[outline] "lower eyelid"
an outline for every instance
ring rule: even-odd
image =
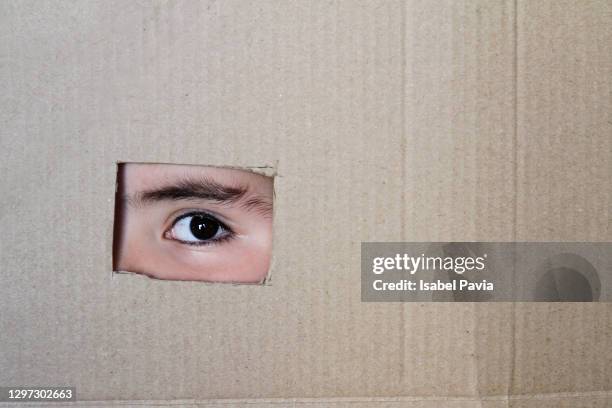
[[[225,243],[230,241],[236,237],[231,233],[219,238],[202,241],[189,242],[176,239],[172,238],[170,240],[192,247],[206,246],[217,245]]]

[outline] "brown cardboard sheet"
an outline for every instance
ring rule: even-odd
[[[75,2],[25,1],[0,3],[1,136],[0,141],[0,270],[0,385],[75,385],[82,406],[182,405],[200,407],[252,406],[461,408],[606,407],[612,405],[612,304],[390,304],[360,302],[360,241],[612,241],[612,3],[608,1],[408,1],[277,1]],[[111,271],[116,162],[153,162],[271,168],[276,176],[273,265],[270,284],[255,286],[156,281]]]

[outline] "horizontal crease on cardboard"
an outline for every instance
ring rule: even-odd
[[[284,405],[288,403],[295,405],[340,404],[354,403],[385,404],[394,403],[403,404],[413,402],[474,402],[497,401],[552,401],[599,400],[612,398],[612,390],[605,391],[546,393],[512,395],[476,396],[472,397],[462,396],[426,396],[368,397],[350,397],[274,398],[224,399],[192,400],[123,400],[79,401],[79,406],[95,406],[101,404],[132,405],[150,406],[155,405],[201,406],[212,405],[263,405]],[[54,403],[54,406],[73,406]]]

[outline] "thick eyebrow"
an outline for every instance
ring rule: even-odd
[[[136,193],[126,198],[129,204],[137,207],[162,201],[192,200],[197,199],[210,201],[219,204],[233,204],[241,202],[241,206],[247,210],[254,210],[264,214],[272,213],[272,203],[264,197],[254,196],[246,196],[248,191],[248,186],[241,185],[231,186],[222,184],[209,178],[204,177],[196,179],[187,178],[172,184]]]
[[[173,201],[179,200],[200,199],[222,203],[233,203],[239,200],[247,193],[247,186],[227,186],[208,178],[200,178],[198,179],[185,179],[172,184],[136,193],[128,200],[133,204],[139,205],[168,200]]]

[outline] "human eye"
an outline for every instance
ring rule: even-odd
[[[235,233],[225,224],[212,214],[200,211],[193,211],[188,213],[178,216],[172,223],[170,228],[164,233],[164,238],[176,241],[184,244],[197,246],[202,245],[208,245],[226,241],[234,237]]]

